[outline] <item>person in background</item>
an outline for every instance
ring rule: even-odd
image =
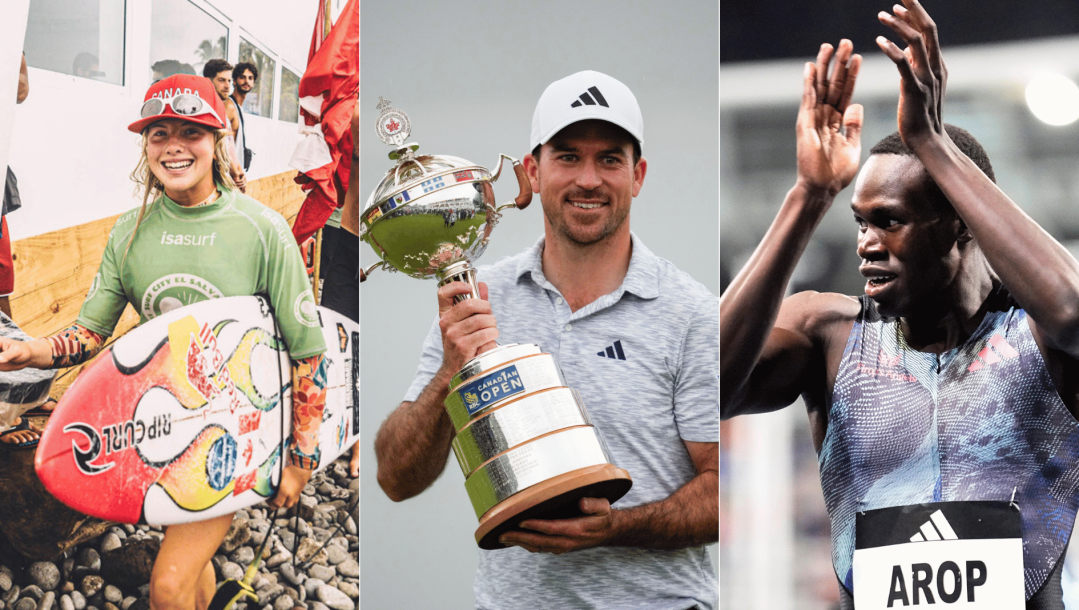
[[[210,79],[217,94],[223,102],[226,108],[226,128],[229,133],[229,152],[231,161],[230,172],[234,182],[243,193],[246,189],[246,177],[236,140],[236,135],[240,128],[240,120],[236,105],[230,97],[232,85],[232,74],[233,66],[227,61],[223,59],[210,59],[203,68],[203,76]]]
[[[153,63],[151,67],[152,73],[151,82],[155,83],[169,76],[177,74],[184,74],[197,75],[194,67],[189,64],[183,63],[173,59],[164,59]]]
[[[359,215],[359,170],[358,147],[359,103],[357,99],[351,121],[351,132],[352,140],[350,180],[344,196],[344,202],[340,209],[338,253],[331,259],[323,295],[323,305],[340,312],[358,323],[359,309],[359,257],[358,253]],[[350,473],[353,478],[359,477],[359,456],[360,448],[358,440],[353,447],[350,463]]]
[[[11,312],[9,298],[14,289],[14,272],[7,218],[8,213],[21,207],[21,200],[18,189],[16,177],[9,164],[7,171],[3,203],[0,212],[0,310],[10,318]],[[20,72],[17,91],[17,104],[23,104],[29,93],[29,83],[25,53],[21,60]]]
[[[245,126],[244,112],[242,108],[247,95],[256,84],[259,74],[258,68],[254,64],[247,62],[239,62],[232,71],[233,83],[233,92],[231,96],[239,118],[239,127],[236,132],[236,146],[238,154],[242,156],[242,166],[244,171],[249,170],[254,152],[247,146],[248,142]]]
[[[72,74],[84,78],[97,79],[105,76],[104,72],[101,72],[99,68],[99,61],[96,55],[88,52],[81,52],[75,56],[72,66]]]

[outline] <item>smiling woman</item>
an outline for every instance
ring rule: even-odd
[[[214,190],[214,174],[207,168],[214,164],[214,148],[221,139],[217,132],[212,132],[205,127],[176,119],[166,119],[153,124],[148,129],[145,139],[145,146],[148,170],[160,181],[166,194],[180,205],[192,205],[205,201]]]
[[[219,297],[260,294],[269,298],[292,359],[292,387],[306,387],[308,400],[293,412],[293,431],[287,460],[276,495],[269,503],[273,507],[292,506],[319,462],[318,433],[325,396],[324,342],[319,327],[303,314],[314,309],[314,299],[295,240],[278,228],[287,225],[280,215],[238,191],[229,176],[222,101],[207,78],[180,74],[156,82],[146,93],[140,116],[128,129],[142,135],[142,155],[132,177],[142,190],[143,205],[121,216],[113,228],[92,287],[73,326],[57,335],[28,342],[0,340],[0,370],[68,367],[84,362],[99,352],[129,303],[137,309],[143,322],[184,305]],[[151,605],[160,610],[205,608],[214,592],[215,573],[210,560],[231,524],[232,514],[167,528],[150,582]]]

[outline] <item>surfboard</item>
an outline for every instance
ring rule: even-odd
[[[229,513],[267,499],[276,492],[292,426],[291,362],[267,301],[261,297],[230,297],[205,301],[168,312],[125,334],[85,368],[60,400],[39,443],[34,464],[40,479],[52,495],[76,510],[110,521],[164,525],[198,521]],[[335,311],[317,308],[327,348],[325,363],[327,398],[319,433],[322,467],[348,450],[359,433],[358,360],[359,326]]]

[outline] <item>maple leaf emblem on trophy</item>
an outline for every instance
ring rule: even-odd
[[[392,118],[389,123],[386,124],[386,128],[389,133],[395,133],[401,125],[394,120]]]

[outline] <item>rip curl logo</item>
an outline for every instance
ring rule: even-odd
[[[316,327],[320,326],[318,313],[311,290],[306,290],[298,296],[294,304],[294,315],[297,321],[305,326],[312,327]]]
[[[102,473],[112,468],[116,464],[110,461],[100,465],[91,464],[100,456],[103,447],[100,436],[92,426],[84,423],[74,423],[67,425],[62,431],[66,433],[71,432],[81,433],[89,442],[89,446],[86,450],[80,449],[77,441],[72,440],[73,457],[79,470],[88,475],[94,475]]]
[[[78,469],[86,475],[97,475],[109,470],[117,464],[107,460],[108,456],[131,449],[146,440],[152,440],[170,435],[172,422],[170,414],[161,414],[145,420],[135,419],[104,426],[100,431],[88,423],[77,422],[66,425],[63,429],[63,433],[80,433],[89,444],[85,449],[80,448],[78,439],[72,439],[72,456]],[[107,457],[100,463],[94,464],[102,455]]]
[[[145,292],[140,302],[140,309],[142,314],[147,320],[177,308],[206,300],[224,297],[223,293],[210,282],[200,277],[189,274],[171,274],[160,278],[152,283]]]

